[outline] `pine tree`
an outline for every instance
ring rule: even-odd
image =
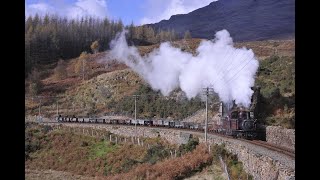
[[[191,34],[189,30],[187,30],[184,35],[184,39],[191,39],[191,37],[192,39]]]
[[[155,42],[155,33],[152,27],[145,26],[146,41],[153,43]]]
[[[65,61],[61,60],[59,60],[57,65],[55,69],[54,70],[55,77],[60,80],[66,78],[68,75],[66,69],[67,65]]]
[[[132,41],[134,37],[134,25],[132,21],[129,27],[128,26],[129,36],[128,37],[130,41]]]
[[[78,76],[83,78],[83,80],[84,80],[88,73],[89,68],[87,63],[88,57],[87,51],[86,53],[85,51],[81,53],[76,63],[74,69],[75,67],[74,71],[75,69],[75,74],[79,75]]]
[[[37,69],[33,69],[33,70],[29,76],[30,83],[29,86],[29,92],[32,96],[36,96],[39,92],[41,89],[42,85],[41,83],[39,71]]]
[[[30,73],[32,69],[40,65],[56,62],[60,59],[68,59],[77,57],[81,52],[93,50],[93,52],[104,51],[110,48],[109,44],[111,40],[115,38],[115,35],[123,30],[123,24],[121,20],[115,21],[111,21],[107,18],[101,20],[91,17],[84,17],[78,20],[69,19],[55,15],[46,15],[42,18],[37,14],[34,16],[25,17],[25,78]],[[172,32],[162,31],[156,33],[153,28],[146,26],[138,26],[136,27],[131,23],[128,36],[129,42],[133,40],[142,42],[145,41],[151,43],[164,42],[162,41],[174,40],[175,38]],[[98,42],[98,49],[92,49],[91,46],[95,40]]]

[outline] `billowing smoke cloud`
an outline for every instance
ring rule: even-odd
[[[244,47],[239,49],[233,47],[233,42],[227,29],[217,32],[214,40],[203,40],[197,49],[197,55],[195,56],[188,52],[184,52],[179,49],[172,46],[167,42],[161,44],[159,48],[154,50],[146,56],[140,56],[136,47],[128,45],[125,38],[125,31],[118,35],[111,43],[111,56],[119,61],[124,63],[131,68],[146,80],[154,90],[160,90],[163,95],[168,96],[170,92],[179,87],[185,92],[186,96],[190,99],[202,93],[204,87],[212,87],[222,101],[229,104],[234,99],[237,105],[250,106],[251,97],[253,92],[251,88],[254,84],[254,80],[255,74],[259,65],[258,61],[255,57],[253,51]]]

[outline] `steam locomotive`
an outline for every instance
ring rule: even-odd
[[[222,124],[217,130],[217,132],[227,135],[249,139],[253,139],[257,138],[257,119],[254,119],[253,112],[251,112],[245,109],[237,109],[231,111],[227,117],[222,118]]]
[[[259,112],[258,109],[260,91],[259,87],[251,89],[255,90],[251,100],[251,108],[237,107],[234,103],[232,108],[229,108],[221,102],[219,111],[220,121],[216,125],[212,126],[208,125],[208,133],[213,132],[231,136],[239,138],[254,139],[258,138],[257,122],[256,115]],[[160,127],[175,128],[190,129],[200,131],[204,131],[205,127],[205,124],[192,122],[175,121],[163,119],[159,120],[129,119],[116,119],[108,118],[104,119],[98,118],[83,118],[72,116],[74,117],[63,117],[60,115],[57,119],[58,122],[65,122],[88,123],[99,123],[108,124],[131,125],[143,126]]]
[[[260,87],[253,87],[252,90],[254,90],[254,94],[252,96],[251,101],[251,105],[249,108],[241,107],[237,107],[234,102],[232,107],[229,111],[228,109],[230,108],[224,106],[223,104],[220,104],[220,107],[219,112],[221,117],[220,122],[220,126],[218,126],[217,131],[226,135],[248,139],[257,139],[259,135],[260,132],[257,127],[258,123],[257,119],[255,118],[258,114],[259,110],[258,104],[259,106],[260,92]],[[227,111],[224,110],[227,109]]]

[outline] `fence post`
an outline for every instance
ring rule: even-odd
[[[112,135],[110,133],[110,142],[112,142]]]

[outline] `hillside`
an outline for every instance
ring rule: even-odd
[[[202,143],[199,143],[199,139],[195,137],[190,139],[186,144],[171,144],[167,141],[161,138],[138,137],[141,139],[130,138],[110,133],[109,131],[93,129],[94,128],[77,128],[75,127],[71,129],[63,126],[56,127],[34,123],[25,123],[25,159],[26,179],[133,179],[182,179],[201,175],[210,174],[222,178],[226,176],[219,162],[220,155],[226,163],[231,179],[239,179],[245,177],[253,178],[244,171],[242,163],[237,158],[231,154],[221,145],[212,145],[208,150],[208,146]],[[111,140],[108,136],[112,136]]]
[[[266,40],[271,39],[281,39],[294,37],[295,31],[295,0],[220,0],[211,3],[207,6],[198,9],[186,14],[173,15],[169,20],[163,20],[157,23],[148,25],[158,30],[162,29],[163,30],[172,29],[177,32],[182,36],[188,29],[191,33],[192,37],[212,39],[216,31],[226,29],[229,31],[235,42],[246,41]]]
[[[28,179],[32,179],[40,176],[47,178],[60,177],[65,174],[66,177],[75,176],[80,179],[95,177],[101,179],[117,179],[122,176],[126,179],[133,179],[138,176],[137,171],[142,171],[146,172],[151,167],[153,176],[161,178],[170,175],[164,179],[172,179],[176,176],[184,177],[200,170],[207,165],[211,165],[212,156],[204,145],[196,146],[200,143],[195,139],[190,141],[185,145],[173,145],[164,140],[157,138],[141,138],[142,144],[136,142],[127,141],[123,141],[124,137],[118,136],[109,132],[103,131],[95,131],[106,135],[101,137],[92,137],[79,131],[75,132],[68,131],[68,128],[53,129],[49,126],[43,126],[30,123],[26,123],[25,136],[26,145],[25,152],[25,166]],[[176,171],[169,174],[162,173],[169,164],[177,166]],[[191,163],[187,167],[178,165],[180,161]],[[109,141],[109,135],[117,138],[117,140]],[[173,157],[172,152],[175,152],[176,159]],[[221,168],[218,167],[217,171],[222,172]],[[143,176],[151,176],[147,174]]]
[[[199,110],[205,108],[205,104],[198,98],[188,102],[179,90],[174,91],[170,97],[162,97],[159,92],[153,91],[138,75],[124,65],[111,60],[107,63],[101,64],[102,59],[108,59],[108,51],[95,54],[89,54],[87,59],[89,70],[83,82],[82,75],[74,72],[74,67],[79,59],[77,58],[66,60],[67,65],[66,69],[67,75],[64,79],[57,79],[55,76],[54,64],[45,68],[40,72],[41,76],[42,88],[38,95],[48,97],[41,99],[41,114],[47,116],[54,116],[57,112],[57,103],[58,103],[59,114],[83,116],[92,115],[102,116],[109,113],[113,113],[127,115],[133,117],[134,109],[134,101],[131,95],[136,94],[149,95],[140,97],[137,102],[137,108],[138,118],[169,118],[181,120],[190,116]],[[256,81],[256,85],[260,85],[263,98],[263,108],[260,119],[268,124],[281,125],[290,128],[294,128],[294,109],[295,91],[294,87],[295,75],[295,40],[271,40],[267,41],[255,41],[235,44],[236,47],[246,46],[248,48],[252,48],[257,57],[260,61],[260,67],[257,74]],[[201,39],[190,39],[188,40],[181,40],[172,42],[173,46],[181,48],[184,51],[188,51],[194,53]],[[33,117],[39,113],[39,107],[40,99],[28,97],[25,102],[26,117]],[[138,47],[140,54],[144,55],[150,52],[160,44]],[[29,79],[25,84],[26,90],[26,95],[30,97],[29,86]],[[209,110],[212,115],[216,115],[217,107],[211,107]]]

